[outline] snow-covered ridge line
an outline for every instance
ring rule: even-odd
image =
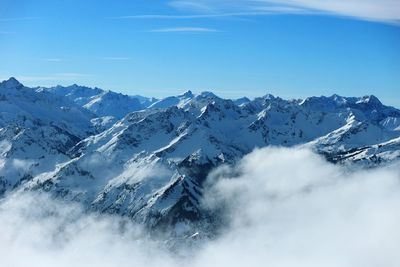
[[[310,97],[303,100],[286,100],[270,95],[252,99],[242,98],[237,100],[223,99],[210,92],[204,92],[196,95],[189,91],[183,94],[162,99],[152,99],[139,96],[129,96],[99,89],[73,85],[68,87],[36,88],[27,88],[13,78],[0,83],[0,195],[21,190],[34,190],[45,191],[63,200],[80,202],[89,210],[126,216],[153,228],[175,227],[179,224],[180,233],[196,228],[199,221],[202,225],[212,217],[203,210],[200,203],[205,190],[204,183],[210,171],[223,164],[233,164],[256,148],[271,146],[306,146],[323,155],[329,160],[336,163],[371,167],[389,163],[400,158],[400,110],[384,105],[375,96],[353,97],[332,96],[328,97]]]

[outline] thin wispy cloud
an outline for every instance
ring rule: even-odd
[[[6,18],[0,18],[0,22],[18,21],[22,21],[29,20],[39,19],[39,17],[10,17]]]
[[[58,79],[57,77],[53,76],[16,76],[17,79],[23,82],[34,82],[51,81],[57,81]]]
[[[178,10],[183,11],[192,11],[198,13],[208,13],[214,15],[240,16],[243,15],[263,15],[263,14],[295,12],[295,13],[306,12],[310,10],[304,8],[300,6],[280,4],[280,1],[276,1],[278,4],[265,4],[263,0],[247,0],[225,1],[221,0],[211,1],[205,0],[195,1],[189,1],[180,0],[168,2],[168,5]]]
[[[65,72],[63,73],[56,73],[55,76],[71,78],[86,77],[92,76],[89,74],[79,73],[69,72]]]
[[[171,19],[174,20],[178,20],[183,19],[181,20],[190,19],[203,19],[210,18],[227,17],[244,15],[244,13],[225,13],[223,14],[207,14],[195,15],[197,14],[191,15],[168,15],[156,14],[136,15],[121,16],[115,17],[111,17],[114,19],[154,19],[167,20]],[[261,12],[257,12],[260,13],[261,15]],[[252,14],[254,13],[253,11]]]
[[[345,16],[368,20],[396,23],[400,22],[400,1],[396,0],[383,0],[379,1],[373,0],[351,0],[353,1],[343,0],[324,1],[316,0],[256,0],[258,1],[248,0],[225,1],[223,0],[200,0],[196,1],[186,0],[177,0],[169,2],[170,6],[180,10],[184,10],[194,12],[204,12],[204,10],[212,10],[213,13],[241,12],[251,15],[251,12],[262,12],[264,11],[280,13],[313,13],[317,12],[325,14]],[[200,5],[202,8],[195,8]]]
[[[151,30],[151,32],[174,33],[205,33],[218,32],[218,30],[212,28],[194,27],[176,27],[174,28],[164,28]]]
[[[300,9],[301,8],[281,7],[275,7],[273,8],[265,9],[257,11],[257,10],[246,12],[235,12],[221,13],[201,14],[179,15],[170,15],[156,14],[136,15],[120,16],[116,17],[112,17],[112,19],[144,19],[167,20],[179,20],[202,19],[222,18],[227,17],[237,17],[256,16],[273,15],[271,14],[282,13],[312,13],[310,10]],[[313,13],[316,13],[315,10]]]
[[[133,58],[127,57],[102,57],[99,59],[103,60],[112,61],[128,61],[132,59]]]
[[[168,5],[182,12],[190,12],[191,14],[175,15],[153,14],[124,16],[114,17],[114,19],[156,19],[165,20],[169,19],[173,20],[186,19],[200,19],[232,17],[262,16],[280,14],[299,14],[303,15],[316,14],[344,16],[351,17],[364,20],[377,21],[396,24],[400,23],[400,1],[396,0],[384,0],[380,1],[370,0],[355,0],[351,1],[343,0],[326,1],[314,0],[240,0],[233,1],[217,0],[200,0],[196,1],[188,0],[176,0],[168,3]]]
[[[39,60],[42,60],[40,61],[53,62],[60,62],[63,60],[60,58],[43,58]]]

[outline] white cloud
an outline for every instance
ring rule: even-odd
[[[246,15],[257,15],[273,13],[293,13],[297,14],[318,13],[345,16],[368,20],[389,22],[394,23],[398,23],[400,19],[400,1],[396,0],[384,0],[380,1],[372,0],[336,0],[332,1],[310,0],[237,0],[233,1],[219,0],[202,0],[198,1],[184,0],[170,1],[170,5],[180,10],[192,11],[205,13],[208,12],[210,16],[217,16],[217,14]]]
[[[31,20],[40,19],[40,17],[9,17],[7,18],[0,18],[0,22],[7,22],[18,21],[22,21]]]
[[[275,1],[262,1],[266,3],[272,2],[277,4],[282,2],[287,5],[295,6],[309,9],[313,9],[325,12],[329,12],[335,14],[360,18],[365,19],[383,21],[390,21],[392,22],[400,20],[400,2],[396,0],[384,0],[380,1],[372,0],[355,0],[351,1],[345,0],[325,1],[311,0],[293,0],[279,1],[273,0]]]
[[[232,14],[218,14],[198,15],[164,15],[154,14],[151,14],[147,15],[131,15],[125,16],[111,17],[114,19],[201,19],[205,18],[222,17],[232,16]]]
[[[176,256],[176,251],[171,254],[165,251],[162,244],[152,241],[140,227],[129,222],[113,217],[84,214],[77,205],[65,204],[35,194],[13,195],[0,202],[0,257],[4,266],[42,266],[122,266],[193,266],[197,267],[220,266],[267,266],[284,267],[288,266],[327,267],[380,266],[391,267],[400,266],[400,256],[398,252],[398,241],[400,237],[400,215],[397,210],[400,205],[400,180],[399,165],[366,171],[352,171],[344,167],[332,165],[308,150],[296,149],[267,148],[255,151],[247,156],[235,167],[220,167],[209,178],[209,190],[204,205],[210,209],[218,209],[229,222],[221,236],[200,246],[194,253],[182,258]]]
[[[56,76],[68,78],[87,77],[91,76],[92,75],[82,73],[66,72],[63,73],[59,73],[53,74]]]
[[[99,59],[110,61],[128,61],[132,59],[129,57],[118,57],[112,56],[114,57],[103,57]]]
[[[63,60],[60,58],[42,58],[41,61],[52,62],[60,62]]]
[[[162,15],[158,14],[138,15],[121,16],[117,17],[113,17],[113,19],[148,19],[171,20],[179,20],[200,19],[219,18],[230,17],[253,16],[260,16],[272,14],[275,14],[277,10],[275,7],[269,11],[266,10],[262,11],[240,12],[218,13],[201,14],[189,15]],[[304,10],[296,9],[290,9],[292,11],[289,13],[293,13],[296,11],[296,13],[304,13]],[[281,7],[279,10],[283,11]]]
[[[142,236],[143,232],[138,226],[116,218],[85,215],[78,205],[66,205],[42,195],[32,194],[10,196],[0,207],[0,221],[2,225],[0,232],[0,254],[3,266],[23,267],[28,266],[35,267],[66,266],[96,266],[100,267],[117,266],[135,266],[171,266],[172,258],[167,255],[157,244]],[[157,257],[152,256],[153,251],[157,251]],[[121,229],[126,229],[122,234]]]
[[[400,216],[396,211],[400,203],[400,183],[399,164],[389,168],[353,172],[340,166],[334,166],[308,150],[296,149],[273,149],[267,148],[250,153],[235,169],[227,168],[217,170],[211,177],[214,183],[206,204],[212,208],[223,207],[228,213],[224,216],[230,219],[232,226],[222,238],[210,243],[198,258],[199,266],[208,259],[212,259],[214,266],[306,266],[310,267],[325,266],[400,266],[400,257],[397,252],[397,244],[400,237]]]
[[[33,82],[40,81],[57,81],[58,79],[58,77],[52,76],[17,76],[18,80],[22,81],[23,82],[30,82],[35,81]]]
[[[210,28],[196,27],[176,27],[174,28],[164,28],[151,30],[151,32],[162,32],[166,33],[168,32],[185,33],[203,33],[218,32],[218,30]]]

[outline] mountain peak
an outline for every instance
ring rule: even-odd
[[[357,104],[365,104],[372,105],[374,107],[381,107],[382,105],[382,104],[378,98],[376,96],[372,95],[368,95],[361,97],[357,102]]]
[[[337,94],[334,94],[328,98],[332,100],[336,103],[342,105],[347,103],[347,98]]]
[[[217,221],[202,207],[203,195],[208,193],[207,177],[213,169],[226,164],[233,166],[254,149],[269,146],[294,147],[307,147],[317,152],[332,162],[340,164],[364,164],[368,167],[391,162],[400,159],[400,109],[375,106],[381,102],[374,96],[357,97],[323,96],[291,101],[268,95],[251,100],[244,98],[235,101],[220,98],[209,92],[197,93],[192,99],[190,91],[180,96],[170,96],[146,106],[141,104],[138,99],[110,91],[81,90],[73,87],[50,88],[45,95],[27,87],[17,89],[4,87],[20,85],[14,78],[0,84],[0,133],[5,157],[0,156],[0,173],[6,173],[0,184],[0,197],[9,192],[32,190],[45,191],[57,198],[68,201],[77,201],[82,204],[84,210],[121,216],[158,230],[183,228],[183,223],[197,227],[200,223]],[[16,169],[14,161],[24,158],[24,167]],[[206,225],[200,229],[212,229],[215,225]]]
[[[209,91],[204,91],[200,93],[200,96],[208,98],[217,98],[217,96],[213,93]]]
[[[246,97],[241,97],[243,98],[239,98],[235,100],[234,99],[234,103],[239,106],[245,104],[249,103],[250,102],[252,101],[250,99]]]
[[[8,80],[4,80],[4,81],[0,83],[1,86],[7,88],[17,88],[23,86],[16,78],[12,77],[11,76]]]
[[[362,101],[368,103],[381,103],[379,99],[376,96],[372,95],[367,95],[362,97],[361,97],[360,101]]]
[[[273,95],[271,94],[267,94],[262,97],[264,100],[274,100],[277,98]]]
[[[181,96],[187,98],[192,98],[193,96],[193,94],[191,90],[187,90],[187,91],[180,95]]]

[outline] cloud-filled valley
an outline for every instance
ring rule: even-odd
[[[256,150],[245,157],[234,167],[221,166],[211,173],[207,181],[208,192],[202,203],[207,209],[222,212],[219,217],[227,226],[218,237],[199,241],[190,249],[169,250],[167,241],[152,237],[141,227],[128,220],[113,216],[84,212],[79,205],[54,200],[42,193],[14,193],[3,199],[0,205],[0,220],[2,224],[0,231],[1,257],[3,266],[145,266],[342,266],[399,266],[400,260],[397,251],[400,217],[397,211],[400,204],[400,179],[399,164],[368,170],[353,170],[348,167],[334,165],[307,149],[299,148],[265,148]]]
[[[396,211],[400,201],[399,171],[400,149],[400,110],[384,105],[376,96],[348,97],[336,95],[287,100],[269,94],[258,98],[223,99],[211,92],[195,94],[190,91],[161,99],[131,96],[80,85],[30,88],[11,78],[0,85],[0,257],[4,266],[147,266],[283,266],[397,266],[400,262],[396,252],[400,219]]]
[[[239,267],[399,267],[400,213],[400,78],[400,0],[206,0],[106,1],[53,1],[3,0],[0,6],[0,58],[4,66],[0,71],[0,232],[0,267],[216,267],[220,266]]]

